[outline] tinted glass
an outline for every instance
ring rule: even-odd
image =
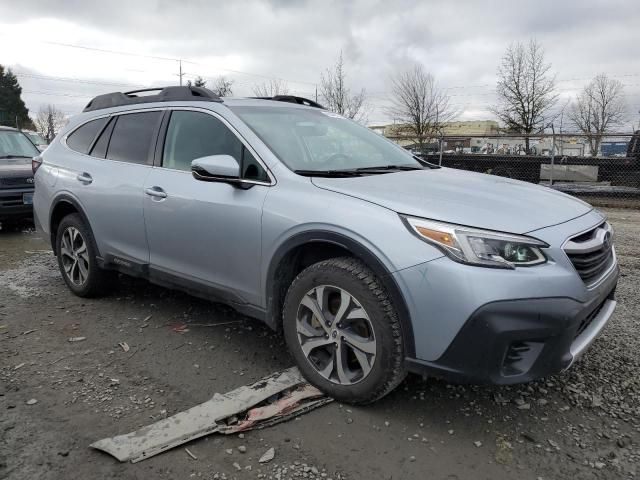
[[[145,113],[125,114],[118,116],[117,120],[112,133],[107,152],[107,159],[140,164],[147,164],[152,140],[162,114],[162,112],[143,112]]]
[[[90,154],[93,156],[100,158],[105,158],[107,149],[113,128],[115,124],[116,118],[114,117],[102,132],[93,147]]]
[[[232,107],[231,108],[270,148],[291,170],[322,170],[345,169],[402,165],[420,167],[419,163],[409,153],[373,131],[341,116],[325,110],[293,107]]]
[[[233,156],[242,167],[243,178],[268,181],[266,173],[262,167],[236,136],[219,119],[204,113],[185,111],[174,111],[171,116],[167,131],[163,153],[162,167],[179,170],[190,171],[191,163],[194,159],[213,155],[224,154]]]
[[[83,154],[87,154],[91,145],[91,144],[108,119],[107,117],[102,118],[91,121],[85,124],[73,132],[67,139],[67,145],[72,149]]]

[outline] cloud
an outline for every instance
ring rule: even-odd
[[[557,75],[562,95],[574,94],[595,74],[605,72],[623,81],[632,112],[640,108],[640,78],[635,59],[640,41],[640,10],[634,2],[618,0],[602,1],[555,0],[523,1],[436,1],[246,0],[226,1],[194,0],[152,0],[93,2],[74,0],[23,0],[0,5],[0,62],[31,75],[67,77],[106,83],[153,85],[177,83],[177,61],[114,54],[53,45],[44,42],[58,42],[159,57],[182,58],[188,79],[200,74],[207,79],[223,73],[234,80],[236,94],[250,94],[252,85],[265,80],[261,75],[288,79],[290,91],[313,97],[322,72],[333,63],[342,49],[352,89],[364,88],[371,94],[372,120],[385,120],[384,107],[390,86],[389,76],[413,62],[423,63],[448,90],[464,118],[490,117],[487,107],[493,100],[496,68],[507,45],[534,37],[543,45]],[[26,91],[50,93],[24,94],[30,108],[37,110],[40,104],[51,102],[64,105],[69,111],[79,108],[87,99],[71,95],[91,95],[115,88],[111,85],[83,84],[23,76],[20,80]]]

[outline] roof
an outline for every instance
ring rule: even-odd
[[[0,126],[0,130],[3,131],[21,131],[17,129],[12,127],[4,126]]]

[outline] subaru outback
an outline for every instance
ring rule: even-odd
[[[308,381],[336,399],[354,403],[370,403],[391,391],[410,371],[460,382],[514,384],[565,370],[581,356],[604,327],[615,309],[614,293],[619,273],[609,222],[588,204],[548,188],[494,176],[438,167],[422,161],[385,138],[307,99],[289,96],[238,99],[221,98],[199,87],[168,87],[155,92],[113,93],[95,97],[34,162],[36,220],[50,240],[64,280],[72,292],[82,297],[102,294],[118,272],[148,279],[154,283],[227,304],[282,331],[293,358]]]

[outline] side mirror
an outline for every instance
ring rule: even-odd
[[[240,166],[237,160],[233,157],[229,155],[212,155],[195,159],[191,163],[192,174],[195,179],[203,181],[213,181],[233,183],[240,183]]]

